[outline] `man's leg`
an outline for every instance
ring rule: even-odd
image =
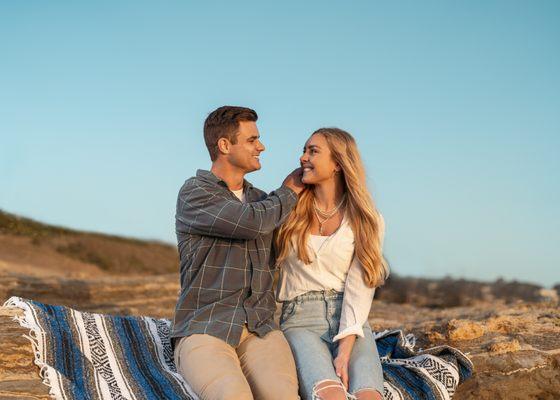
[[[299,399],[298,392],[298,383],[295,363],[289,345],[281,331],[277,330],[272,331],[262,338],[247,332],[245,327],[243,334],[244,338],[237,350],[242,369],[250,385],[256,400],[288,400]]]
[[[223,341],[210,335],[202,334],[195,334],[188,337],[182,338],[175,349],[175,361],[178,371],[185,379],[201,400],[253,400],[251,389],[244,375],[235,349]]]

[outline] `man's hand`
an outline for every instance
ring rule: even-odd
[[[299,195],[305,186],[302,181],[303,169],[300,167],[291,172],[285,179],[282,185],[292,189],[295,193]]]

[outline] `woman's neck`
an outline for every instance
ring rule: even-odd
[[[341,178],[336,179],[330,179],[315,185],[313,190],[316,203],[318,208],[324,211],[328,211],[333,209],[339,204],[342,199],[344,194],[344,190],[343,183]]]

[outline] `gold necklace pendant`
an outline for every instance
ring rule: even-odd
[[[322,237],[323,233],[323,227],[324,223],[328,221],[330,219],[335,215],[336,215],[336,212],[330,216],[321,220],[321,218],[319,215],[319,214],[315,208],[315,214],[317,218],[319,225],[319,233]]]

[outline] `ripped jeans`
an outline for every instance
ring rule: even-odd
[[[313,400],[314,386],[325,380],[341,382],[334,369],[333,362],[338,350],[338,342],[333,343],[332,338],[338,334],[343,296],[343,294],[332,290],[325,291],[311,291],[299,296],[292,300],[283,302],[280,322],[280,326],[291,347],[296,363],[300,389],[300,395],[303,400]],[[355,393],[364,389],[374,389],[383,395],[383,374],[376,343],[369,325],[366,321],[363,327],[364,338],[357,337],[351,353],[348,369],[349,380],[347,398],[352,398]]]

